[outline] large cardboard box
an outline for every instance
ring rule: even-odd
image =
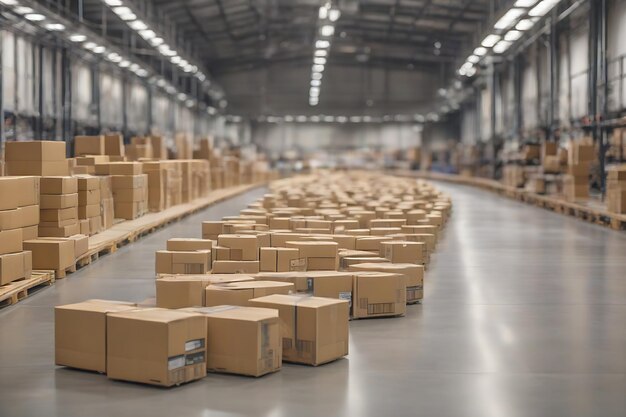
[[[24,249],[32,252],[32,261],[33,269],[56,270],[63,270],[75,264],[75,245],[73,241],[69,240],[57,240],[36,239],[24,241]]]
[[[156,251],[156,274],[205,274],[210,270],[211,260],[211,251],[207,250],[191,251]]]
[[[240,261],[222,260],[218,260],[213,262],[213,266],[212,273],[219,274],[255,274],[259,272],[259,261]]]
[[[405,315],[406,309],[406,278],[400,274],[377,272],[355,272],[353,290],[353,318],[360,318],[400,316]]]
[[[229,248],[230,252],[230,260],[235,261],[255,261],[259,259],[259,246],[257,237],[253,235],[235,234],[223,234],[218,236],[218,246]]]
[[[244,306],[250,306],[249,300],[267,295],[278,294],[288,294],[294,291],[294,285],[289,283],[270,281],[251,281],[247,282],[236,282],[212,284],[206,287],[205,294],[205,306],[231,305]]]
[[[188,308],[183,310],[205,315],[207,319],[207,370],[211,372],[218,372],[252,376],[256,377],[280,370],[282,363],[282,344],[278,311],[273,309],[235,306],[219,306],[200,308]]]
[[[61,209],[73,207],[78,207],[78,196],[77,192],[72,194],[50,195],[40,195],[40,209],[44,210],[47,209]]]
[[[64,161],[66,157],[66,143],[63,141],[25,141],[21,142],[5,142],[5,158],[6,162],[13,161]],[[8,172],[5,175],[15,175]],[[51,175],[60,175],[58,174],[48,174]]]
[[[93,190],[80,190],[78,193],[78,201],[79,206],[97,205],[99,206],[101,199],[100,188]]]
[[[113,210],[115,218],[119,218],[128,220],[132,220],[142,216],[146,213],[147,209],[147,205],[144,201],[138,202],[119,202],[115,199],[111,199],[113,202]]]
[[[59,223],[68,220],[78,220],[78,207],[69,207],[64,209],[43,209],[39,211],[40,219],[41,222],[55,222]]]
[[[391,263],[408,263],[423,264],[427,262],[427,255],[426,244],[421,242],[401,241],[388,241],[386,242],[381,242],[381,246],[380,255],[390,260]]]
[[[32,177],[24,176],[22,177],[0,177],[0,201],[0,210],[11,210],[25,206],[38,205],[40,200],[40,181],[39,177]]]
[[[223,233],[223,228],[225,221],[202,221],[202,238],[204,239],[217,240],[219,235]]]
[[[370,271],[400,274],[405,277],[406,285],[406,296],[407,304],[419,302],[423,297],[424,266],[408,263],[360,263],[362,264],[351,265],[349,268],[350,271]]]
[[[31,206],[20,207],[10,210],[4,210],[0,211],[0,230],[9,230],[18,228],[22,228],[39,225],[40,220],[40,211],[38,205],[29,205]]]
[[[381,243],[387,241],[391,240],[391,238],[386,236],[360,236],[362,237],[357,237],[355,245],[356,250],[366,251],[370,251],[379,252],[381,248]]]
[[[0,231],[0,255],[11,253],[22,252],[23,250],[23,232],[21,228],[16,229]]]
[[[260,250],[260,272],[279,272],[302,271],[306,270],[306,259],[300,257],[298,248],[283,248],[261,247]]]
[[[338,270],[338,243],[326,241],[289,241],[285,243],[287,247],[299,249],[299,257],[306,259],[306,267],[307,271],[322,270]]]
[[[65,194],[74,194],[78,192],[78,185],[77,178],[73,177],[65,176],[67,177],[59,176],[56,177],[52,176],[42,177],[40,180],[40,190],[41,194],[50,194],[54,195]]]
[[[24,241],[34,239],[38,237],[38,227],[39,226],[35,225],[34,226],[22,227],[23,239]]]
[[[111,156],[124,156],[125,154],[124,150],[123,137],[121,134],[109,134],[104,136],[105,150],[105,154]]]
[[[142,174],[142,164],[138,162],[118,162],[109,164],[108,175],[138,175]]]
[[[336,360],[348,354],[348,342],[349,302],[342,300],[307,296],[275,294],[250,300],[251,305],[258,307],[277,309],[280,316],[283,353],[283,360],[290,362],[318,365]]]
[[[178,310],[171,310],[155,308],[122,312],[109,313],[107,320],[107,374],[108,378],[164,386],[172,386],[203,378],[206,374],[206,340],[207,332],[206,317],[202,315]]]
[[[106,332],[107,313],[126,311],[137,309],[136,304],[115,301],[97,300],[88,300],[80,303],[64,305],[55,307],[55,364],[59,366],[65,366],[102,373],[106,373]]]
[[[45,176],[65,176],[69,174],[69,168],[66,160],[54,161],[24,161],[20,160],[18,161],[7,161],[5,167],[7,175],[16,176],[28,175]]]
[[[184,251],[207,250],[211,250],[213,241],[208,239],[184,238],[172,238],[167,241],[166,246],[167,251]]]
[[[38,229],[38,236],[55,237],[67,237],[81,233],[80,232],[80,224],[76,221],[70,224],[62,226],[48,226],[41,223]]]
[[[4,285],[19,279],[26,278],[30,278],[32,270],[32,253],[29,251],[22,251],[24,252],[13,253],[2,255],[0,255],[0,285]]]
[[[252,277],[248,275],[238,274],[207,274],[205,275],[175,275],[167,276],[157,279],[156,284],[156,306],[164,308],[178,308],[200,306],[205,306],[205,288],[210,284],[214,284],[230,282],[234,282],[253,281]]]
[[[43,237],[37,238],[41,240],[62,241],[69,241],[73,242],[74,246],[74,250],[75,258],[79,258],[80,256],[84,254],[88,251],[88,247],[89,239],[87,235],[81,234],[78,234],[67,237]]]
[[[103,135],[99,135],[97,136],[76,136],[74,139],[74,156],[89,155],[105,155],[105,140]]]

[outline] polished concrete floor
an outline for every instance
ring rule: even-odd
[[[199,236],[201,219],[216,219],[233,213],[264,192],[257,190],[218,205],[120,250],[15,306],[0,311],[0,417],[39,416],[82,417],[99,416],[244,416],[303,417],[335,416],[518,417],[626,417],[626,235],[501,198],[487,192],[459,186],[440,184],[454,198],[455,210],[427,276],[425,303],[410,308],[406,318],[357,321],[350,323],[351,351],[347,359],[316,368],[288,364],[278,373],[258,379],[212,374],[203,380],[169,390],[108,380],[105,376],[53,366],[53,306],[94,297],[138,301],[154,295],[153,261],[155,249],[164,247],[166,238]]]

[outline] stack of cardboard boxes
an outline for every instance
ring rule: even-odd
[[[33,177],[0,177],[0,228],[0,285],[4,285],[17,280],[30,277],[32,266],[32,253],[24,249],[23,240],[37,237],[37,225],[39,221],[39,178]]]
[[[591,163],[595,158],[594,146],[586,141],[572,142],[568,153],[569,162],[567,169],[567,174],[563,176],[563,193],[567,201],[573,201],[581,199],[585,199],[589,197],[589,183]]]
[[[114,201],[112,187],[112,177],[108,176],[99,176],[100,182],[100,190],[101,202],[100,211],[102,230],[110,229],[113,226],[115,214],[114,211]]]
[[[125,146],[125,153],[129,161],[137,161],[145,159],[153,159],[153,154],[152,143],[149,137],[131,137],[131,144]]]
[[[612,167],[607,170],[606,197],[607,209],[611,212],[625,214],[626,212],[626,165],[622,165],[620,166]]]
[[[40,176],[66,176],[69,172],[69,164],[66,158],[66,143],[62,141],[27,141],[25,142],[7,142],[5,145],[5,174],[11,176],[29,175]]]
[[[102,206],[101,181],[100,177],[94,176],[77,176],[78,184],[78,216],[81,221],[81,233],[88,235],[93,235],[100,232],[103,227],[102,214]]]
[[[38,235],[42,237],[67,237],[81,233],[78,214],[79,197],[78,199],[78,183],[76,177],[69,177],[41,177],[40,182],[40,219]]]
[[[108,167],[108,172],[111,176],[111,183],[114,202],[114,209],[115,217],[130,220],[135,219],[145,214],[148,210],[148,176],[143,173],[142,164],[137,162],[121,162],[119,163],[111,163]]]

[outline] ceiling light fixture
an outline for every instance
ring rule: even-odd
[[[31,13],[24,15],[24,18],[30,21],[37,22],[39,22],[45,20],[46,18],[43,14],[37,13]]]
[[[314,54],[315,56],[320,57],[326,57],[328,54],[327,50],[316,50]]]
[[[315,44],[316,49],[326,49],[330,47],[330,42],[326,40],[317,40]]]
[[[87,38],[85,35],[81,34],[73,34],[69,36],[69,41],[77,43],[84,42]]]
[[[552,8],[558,4],[560,0],[543,0],[528,12],[529,16],[534,17],[541,17],[548,13]]]
[[[513,42],[514,41],[518,40],[522,35],[523,34],[521,31],[515,30],[511,30],[507,32],[504,37],[504,40]]]
[[[57,23],[49,23],[45,25],[44,28],[49,31],[61,31],[65,30],[65,26],[63,24]]]
[[[499,30],[503,30],[508,28],[514,24],[520,16],[521,17],[525,12],[525,9],[519,8],[510,9],[495,23],[494,28]]]
[[[326,58],[320,57],[315,57],[313,61],[315,64],[324,65],[326,64]]]
[[[534,25],[536,21],[537,20],[530,18],[532,19],[524,19],[519,21],[515,27],[516,30],[522,31],[526,31],[531,29]]]
[[[34,11],[32,8],[23,6],[18,6],[13,9],[15,13],[22,15],[28,14],[29,13],[33,13]]]
[[[149,28],[148,27],[143,21],[139,20],[135,20],[130,22],[129,21],[128,26],[131,28],[136,31],[141,31],[146,30]]]
[[[512,44],[513,43],[505,40],[501,40],[493,47],[493,51],[496,53],[500,54],[505,52]]]
[[[501,38],[499,35],[491,34],[485,37],[481,43],[482,47],[490,48],[494,46]]]
[[[517,0],[514,5],[516,7],[530,7],[537,3],[537,0]]]

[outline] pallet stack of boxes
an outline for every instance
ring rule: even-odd
[[[587,141],[580,141],[576,142],[571,142],[568,154],[569,162],[568,160],[567,174],[563,176],[563,193],[566,200],[571,201],[589,198],[589,183],[591,162],[595,159],[594,145]]]
[[[114,202],[114,212],[116,218],[131,220],[142,216],[148,212],[148,176],[143,173],[142,163],[134,162],[121,162],[108,164],[108,172],[111,176],[111,183]]]
[[[39,177],[0,177],[0,227],[0,285],[5,285],[17,280],[30,278],[32,267],[32,253],[24,248],[23,240],[37,238],[37,225],[39,221]]]
[[[607,210],[614,213],[626,214],[626,165],[622,165],[609,168],[607,171],[606,196]]]
[[[125,153],[129,161],[138,161],[146,159],[153,159],[153,153],[152,142],[149,137],[132,137],[130,144],[125,146]]]
[[[103,228],[102,207],[102,197],[101,190],[102,186],[100,177],[96,176],[77,176],[78,186],[78,216],[81,222],[81,233],[90,236],[100,232]]]
[[[5,175],[12,176],[30,175],[39,176],[67,176],[69,173],[69,163],[66,157],[66,143],[62,141],[26,141],[24,142],[7,142],[5,145]]]
[[[57,177],[41,177],[40,182],[40,219],[38,235],[41,237],[68,237],[80,233],[78,210],[79,203],[78,182],[76,177],[62,176]]]

